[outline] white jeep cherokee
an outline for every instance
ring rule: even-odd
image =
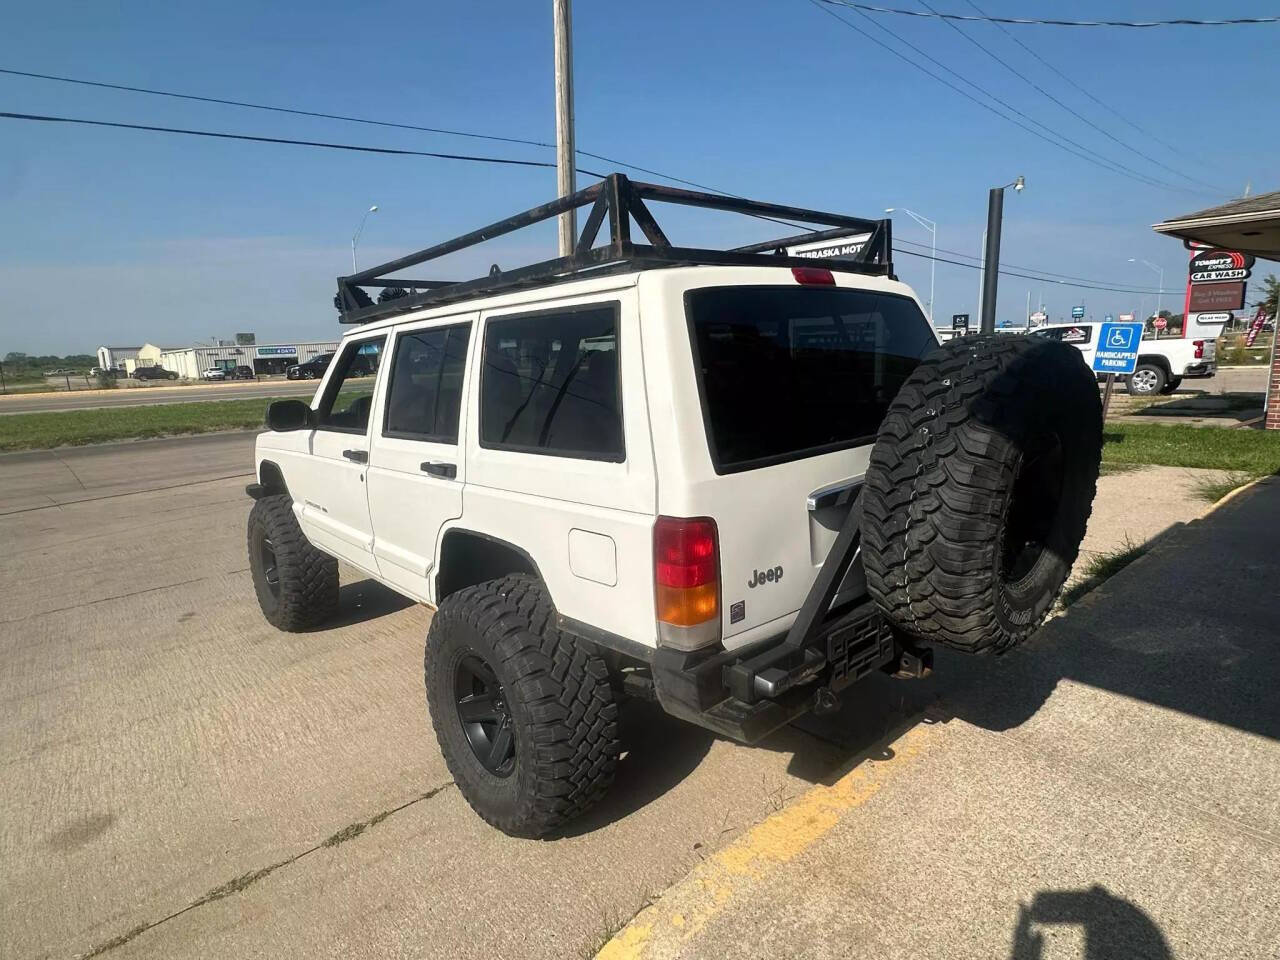
[[[1002,650],[1025,639],[1043,619],[1074,560],[1092,502],[1101,444],[1099,391],[1075,348],[1035,338],[969,337],[939,346],[913,292],[892,276],[890,224],[635,183],[615,174],[591,188],[458,239],[338,281],[343,321],[355,322],[310,403],[289,399],[272,404],[258,444],[247,542],[256,592],[266,619],[285,631],[315,627],[337,609],[339,559],[436,611],[425,643],[425,688],[439,745],[463,795],[484,819],[513,835],[542,836],[587,809],[610,785],[619,752],[616,705],[623,695],[656,699],[669,713],[749,743],[809,710],[832,710],[842,689],[874,670],[915,677],[929,671],[931,642],[971,651]],[[457,284],[386,279],[388,274],[588,203],[593,205],[574,256]],[[672,247],[644,200],[720,208],[833,228],[728,251]],[[855,260],[788,255],[789,246],[853,233],[864,238]],[[411,295],[375,305],[361,287],[408,286]],[[610,239],[592,246],[607,215]],[[632,218],[648,242],[631,241]]]

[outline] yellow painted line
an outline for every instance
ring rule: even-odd
[[[921,722],[893,742],[894,758],[882,761],[865,760],[830,786],[816,786],[704,861],[653,904],[642,911],[598,952],[596,960],[638,960],[672,955],[699,935],[709,922],[733,902],[735,897],[809,849],[835,827],[842,817],[874,796],[907,761],[922,751],[931,727]]]
[[[1226,494],[1214,503],[1206,513],[1210,513],[1224,506],[1233,499],[1256,486],[1269,477],[1261,477],[1236,488]]]

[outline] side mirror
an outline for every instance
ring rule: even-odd
[[[265,424],[270,431],[285,432],[303,429],[310,426],[312,411],[308,404],[303,401],[295,399],[275,400],[267,408],[265,419]]]

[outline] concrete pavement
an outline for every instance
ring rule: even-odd
[[[315,393],[317,381],[268,380],[259,382],[239,381],[192,384],[180,386],[139,386],[123,387],[112,390],[93,390],[28,394],[13,394],[0,396],[0,415],[19,413],[87,409],[122,406],[137,406],[183,402],[197,402],[265,397],[310,397]]]
[[[550,843],[512,840],[483,825],[452,786],[427,724],[419,671],[429,614],[345,568],[340,616],[324,629],[301,635],[279,634],[264,623],[253,599],[243,543],[252,434],[227,434],[0,456],[0,661],[0,957],[90,955],[113,957],[312,956],[558,957],[588,955],[651,898],[716,857],[759,822],[794,806],[867,750],[908,752],[879,741],[896,730],[1004,729],[951,708],[949,724],[921,727],[917,719],[944,694],[986,677],[994,662],[944,658],[936,680],[911,685],[879,678],[860,688],[839,723],[790,728],[755,748],[736,747],[635,702],[623,710],[624,757],[616,786],[603,806]],[[1007,758],[998,752],[981,764],[966,744],[939,749],[938,799],[979,792]],[[1009,675],[1009,657],[995,662],[1005,721],[1038,716],[1054,685]],[[1178,774],[1193,779],[1231,773],[1231,756],[1218,759],[1203,738],[1171,754]],[[1097,513],[1106,528],[1130,494],[1141,473],[1102,478]],[[898,808],[897,817],[856,828],[878,833],[883,858],[921,826]],[[1016,789],[990,801],[1007,822],[1052,826]],[[965,867],[988,884],[1004,838],[964,834],[979,860]],[[1090,733],[1067,729],[1051,753],[1097,752]],[[1095,817],[1127,822],[1129,807],[1098,804]],[[1091,708],[1103,717],[1116,708],[1107,700]]]
[[[1052,622],[1024,647],[994,662],[940,655],[935,678],[901,690],[919,708],[919,720],[865,749],[861,760],[831,786],[817,788],[713,856],[622,930],[600,954],[605,958],[737,957],[1038,958],[1275,958],[1280,947],[1280,709],[1280,630],[1274,617],[1280,566],[1273,540],[1280,527],[1280,480],[1271,478],[1192,525],[1173,528],[1148,553]],[[860,708],[853,703],[833,727],[850,730]]]

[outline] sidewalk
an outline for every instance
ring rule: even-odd
[[[1280,938],[1280,736],[1280,626],[1275,615],[1280,563],[1273,541],[1280,529],[1280,480],[1272,478],[1237,496],[1207,517],[1168,532],[1147,554],[1048,624],[1028,646],[995,661],[939,654],[935,677],[919,683],[868,682],[826,732],[862,749],[862,758],[845,776],[811,790],[713,856],[639,915],[604,948],[601,957],[693,957],[1062,958],[1275,957]],[[891,703],[910,720],[881,739],[876,714]]]

